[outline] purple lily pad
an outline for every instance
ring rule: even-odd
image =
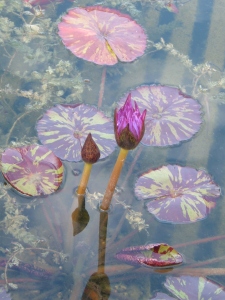
[[[103,113],[96,108],[92,106],[81,104],[76,105],[58,105],[49,109],[37,123],[37,130],[40,141],[53,151],[60,159],[71,161],[81,161],[81,149],[89,133],[91,133],[93,139],[96,143],[100,151],[100,159],[105,158],[113,152],[116,146],[113,123],[111,119],[107,118]]]
[[[168,277],[164,285],[171,293],[179,299],[191,299],[195,300],[206,299],[220,300],[225,299],[225,292],[224,287],[221,286],[205,278],[201,277],[183,276],[179,276],[181,277]]]
[[[9,293],[8,294],[4,287],[0,287],[0,300],[11,300],[12,299]]]
[[[199,129],[202,122],[201,117],[201,108],[200,104],[189,96],[184,94],[177,88],[167,86],[153,85],[148,86],[141,86],[130,92],[133,100],[137,103],[140,110],[147,109],[147,114],[145,120],[145,133],[142,139],[141,143],[148,146],[164,146],[177,144],[182,141],[190,139]],[[128,94],[126,94],[119,102],[119,107],[124,104]]]
[[[135,193],[138,198],[143,200],[146,199],[155,199],[147,203],[147,210],[154,215],[158,220],[173,223],[191,223],[204,218],[209,214],[212,208],[216,205],[215,201],[220,195],[220,188],[215,184],[210,176],[203,170],[198,170],[188,167],[183,167],[176,165],[167,165],[155,170],[151,170],[139,177],[135,185]]]
[[[156,267],[164,267],[177,265],[182,263],[183,261],[182,255],[177,252],[174,248],[164,243],[158,244],[152,244],[137,246],[128,247],[122,250],[116,254],[116,258],[120,260],[124,261],[133,265]]]
[[[152,298],[150,299],[153,300],[175,300],[178,298],[175,298],[171,297],[166,294],[162,293],[158,292],[160,293],[158,293]]]
[[[1,160],[2,168],[2,172],[5,179],[17,190],[22,193],[30,196],[34,196],[47,195],[52,193],[56,191],[59,187],[62,182],[63,176],[63,167],[62,163],[59,158],[55,156],[53,152],[44,146],[36,145],[32,145],[19,148],[9,148],[5,150],[2,154]]]

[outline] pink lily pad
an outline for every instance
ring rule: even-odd
[[[201,108],[200,104],[189,96],[184,94],[177,88],[167,86],[153,85],[148,86],[141,86],[130,92],[133,100],[137,103],[140,110],[147,109],[147,114],[145,120],[145,133],[142,139],[141,143],[148,146],[165,146],[177,144],[182,141],[190,139],[199,129],[202,122],[201,117]],[[128,94],[126,94],[119,102],[119,107],[124,104]]]
[[[225,299],[225,292],[224,287],[214,282],[202,277],[185,276],[182,276],[178,277],[168,277],[164,285],[171,293],[179,299],[194,299],[198,300],[203,299],[207,299],[220,300]]]
[[[188,167],[183,167],[176,165],[167,165],[155,170],[151,170],[139,177],[135,185],[135,193],[138,198],[143,200],[146,199],[154,199],[146,204],[148,211],[154,215],[158,220],[173,223],[191,223],[205,218],[210,212],[212,208],[216,205],[215,201],[220,195],[220,188],[215,184],[210,176],[203,170],[198,170]]]
[[[60,159],[71,161],[78,161],[82,160],[81,155],[81,149],[89,133],[91,133],[93,139],[97,145],[100,151],[100,159],[105,158],[113,152],[116,146],[113,123],[111,119],[107,118],[103,113],[93,106],[79,104],[77,105],[58,105],[48,110],[38,122],[36,127],[40,141],[55,153]]]
[[[59,187],[62,182],[63,176],[63,167],[62,163],[59,158],[56,157],[53,152],[44,146],[36,145],[32,145],[19,148],[9,148],[5,150],[2,154],[1,160],[2,168],[2,172],[4,177],[15,189],[23,194],[31,196],[35,196],[46,195],[50,194],[56,191]]]
[[[116,10],[98,6],[89,6],[91,7],[79,8],[72,8],[67,14],[62,17],[62,22],[58,24],[59,34],[65,46],[76,56],[100,65],[115,65],[118,61],[127,62],[131,62],[144,53],[146,46],[147,37],[142,27],[133,20],[127,15],[123,14]]]
[[[162,243],[158,244],[151,244],[139,246],[134,246],[123,249],[116,254],[116,258],[130,264],[142,266],[159,267],[165,267],[177,265],[182,263],[183,261],[182,255],[178,253],[175,249],[167,244]]]

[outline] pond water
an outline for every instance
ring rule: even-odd
[[[42,5],[30,5],[20,0],[0,0],[0,49],[1,53],[0,68],[0,134],[1,152],[10,147],[18,147],[39,142],[36,130],[36,124],[46,110],[57,104],[81,103],[98,106],[108,117],[112,117],[116,104],[125,93],[141,85],[158,84],[177,87],[198,101],[202,108],[202,124],[198,133],[192,138],[175,146],[159,147],[147,147],[141,144],[134,150],[129,152],[120,176],[109,214],[99,211],[98,207],[105,190],[119,151],[118,147],[111,155],[93,165],[84,204],[75,194],[83,169],[83,162],[64,162],[64,182],[56,193],[44,197],[34,197],[24,196],[12,189],[2,176],[0,185],[1,209],[0,251],[1,287],[8,290],[9,294],[3,290],[0,299],[69,300],[83,299],[140,300],[150,300],[159,292],[167,294],[168,298],[158,295],[158,299],[203,299],[195,295],[184,298],[167,290],[163,284],[169,276],[203,276],[225,287],[225,260],[224,253],[225,243],[224,222],[225,208],[224,204],[225,170],[224,156],[225,142],[225,78],[224,74],[225,54],[225,24],[223,0],[177,0],[83,1],[47,1]],[[57,25],[69,8],[80,6],[97,5],[119,10],[122,14],[127,14],[144,28],[148,38],[145,54],[132,62],[126,63],[119,62],[112,66],[101,66],[76,57],[63,45],[58,34]],[[221,195],[216,201],[216,205],[204,219],[186,224],[175,224],[158,221],[146,208],[145,201],[137,201],[134,190],[135,181],[145,172],[168,164],[204,170],[221,189]],[[145,245],[151,243],[166,243],[174,247],[182,254],[184,261],[181,266],[161,270],[148,267],[134,267],[116,259],[115,255],[125,247]],[[222,295],[212,294],[204,299],[225,299]]]

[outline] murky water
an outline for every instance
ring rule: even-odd
[[[224,134],[225,92],[224,66],[225,40],[224,29],[225,25],[223,0],[166,1],[162,0],[136,1],[62,1],[58,4],[53,1],[43,6],[23,5],[21,0],[0,0],[0,49],[1,53],[0,70],[0,145],[2,152],[8,147],[17,147],[38,142],[35,124],[46,110],[56,104],[75,103],[79,102],[97,106],[111,118],[117,101],[128,91],[145,84],[159,84],[177,87],[197,100],[202,106],[203,123],[200,130],[192,139],[171,147],[147,147],[140,144],[135,150],[129,152],[123,168],[109,214],[99,212],[98,205],[103,196],[111,172],[119,152],[118,148],[108,157],[93,165],[84,206],[75,194],[83,168],[83,162],[63,162],[65,171],[63,184],[56,193],[45,197],[25,197],[16,192],[1,178],[0,195],[1,239],[0,250],[1,286],[8,288],[12,299],[49,299],[75,299],[147,300],[152,298],[156,292],[166,292],[163,283],[169,274],[181,274],[203,276],[225,285],[224,249],[225,245],[224,224],[224,188],[225,174],[224,153],[225,143]],[[62,43],[57,33],[57,25],[68,8],[98,4],[115,9],[134,18],[144,29],[148,37],[148,44],[144,55],[130,63],[118,63],[113,66],[101,66],[75,57]],[[137,201],[134,191],[134,184],[139,176],[151,169],[155,169],[168,164],[174,164],[206,170],[221,189],[221,196],[216,201],[216,206],[204,220],[188,224],[172,224],[160,222],[146,210],[144,201]],[[184,264],[163,274],[146,267],[133,267],[117,260],[114,255],[123,248],[149,243],[167,243],[177,249],[185,258]],[[198,272],[197,262],[202,263]]]

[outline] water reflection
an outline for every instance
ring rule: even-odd
[[[98,262],[98,270],[90,276],[88,283],[87,283],[85,288],[81,299],[84,300],[89,300],[102,299],[106,300],[109,298],[111,290],[110,286],[110,282],[108,277],[105,273],[104,268],[105,270],[105,265],[106,243],[107,231],[108,217],[108,213],[106,212],[100,212],[99,231],[99,239]]]
[[[84,230],[88,223],[90,218],[88,213],[85,207],[85,196],[83,195],[77,195],[78,201],[78,206],[73,212],[71,216],[72,218],[73,232],[73,236],[77,235],[79,233]]]

